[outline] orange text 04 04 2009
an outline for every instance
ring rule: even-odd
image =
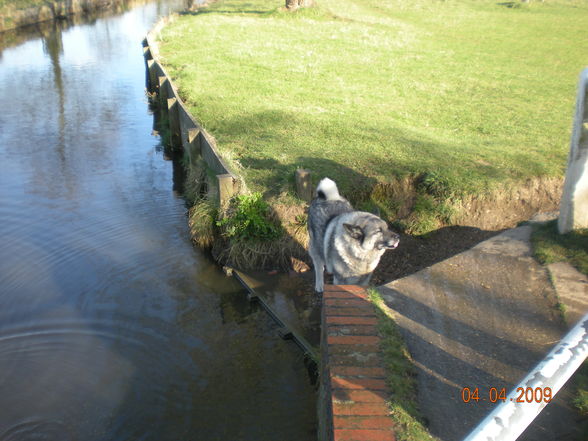
[[[501,388],[491,387],[485,390],[478,387],[463,387],[461,393],[461,397],[464,403],[484,401],[490,401],[491,403],[510,401],[517,403],[539,403],[543,402],[548,403],[553,399],[552,389],[549,387],[519,387],[507,397],[506,388]]]

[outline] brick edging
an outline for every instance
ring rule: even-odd
[[[321,420],[319,437],[321,441],[392,441],[396,439],[393,424],[386,401],[388,394],[382,360],[379,351],[380,338],[377,328],[377,319],[373,306],[369,300],[365,289],[359,286],[325,285],[321,318],[321,387],[319,411]]]

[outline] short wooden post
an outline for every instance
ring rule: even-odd
[[[187,135],[187,148],[185,149],[188,153],[190,158],[190,162],[193,166],[196,157],[201,155],[201,149],[199,136],[201,131],[198,129],[189,129]]]
[[[572,135],[566,175],[563,192],[560,204],[560,212],[558,222],[558,229],[560,234],[564,234],[575,229],[588,228],[588,67],[582,71],[579,81]]]
[[[149,59],[148,61],[147,59],[148,79],[148,90],[153,93],[156,89],[157,81],[157,77],[155,69],[155,60],[151,59]]]
[[[200,141],[197,138],[200,133],[200,130],[196,128],[192,128],[194,129],[189,129],[187,135],[187,140],[189,144],[193,144]],[[198,147],[200,147],[199,144]]]
[[[234,180],[232,175],[228,174],[219,174],[217,176],[219,195],[218,193],[219,200],[219,204],[221,207],[226,205],[234,194]]]
[[[166,105],[167,98],[167,77],[165,76],[158,76],[158,81],[159,91],[158,89],[159,98],[160,102],[164,105]]]
[[[172,139],[172,143],[174,146],[178,146],[181,144],[180,133],[180,128],[178,110],[179,105],[176,98],[167,98],[168,119],[169,118],[170,131]]]
[[[296,169],[296,190],[299,198],[305,201],[309,202],[312,198],[311,175],[309,170],[301,169]]]

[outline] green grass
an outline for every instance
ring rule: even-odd
[[[534,254],[538,261],[544,264],[559,262],[568,262],[584,274],[588,276],[588,229],[576,230],[564,235],[557,234],[557,220],[534,226],[531,240],[533,245]],[[575,392],[574,404],[583,417],[582,429],[588,436],[588,362],[585,362],[573,377]],[[566,305],[560,302],[556,305],[564,317],[565,315]]]
[[[31,7],[36,7],[41,6],[48,3],[44,0],[0,0],[0,14],[4,8],[13,8],[17,10],[20,9],[25,9]]]
[[[387,383],[392,393],[388,401],[388,405],[396,428],[396,436],[399,441],[421,441],[433,439],[422,423],[422,418],[418,410],[414,368],[409,353],[393,319],[377,290],[369,289],[369,299],[374,305],[378,319],[378,328],[382,338],[381,346],[387,377]]]
[[[557,221],[555,220],[550,222],[534,227],[532,238],[533,247],[535,256],[540,263],[547,264],[558,262],[568,262],[584,274],[588,276],[588,229],[584,229],[576,230],[564,235],[557,234]]]
[[[223,235],[227,238],[242,241],[269,241],[279,239],[284,234],[280,227],[270,217],[270,207],[264,199],[261,193],[246,194],[238,195],[233,199],[233,209],[228,212],[229,216],[223,218],[217,222],[217,225],[223,229]]]
[[[317,6],[292,13],[280,10],[282,0],[221,0],[195,14],[181,16],[162,31],[161,55],[192,112],[217,139],[220,149],[231,153],[251,189],[274,194],[293,191],[294,171],[298,166],[312,170],[315,181],[326,175],[336,178],[344,194],[352,196],[359,189],[371,188],[376,183],[392,183],[400,177],[433,173],[445,182],[451,195],[480,194],[491,188],[537,176],[562,176],[565,168],[578,73],[588,61],[588,1],[549,1],[509,8],[495,1],[453,0],[441,1],[317,0]]]

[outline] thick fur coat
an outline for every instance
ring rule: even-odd
[[[333,274],[334,284],[367,286],[373,272],[386,249],[394,249],[398,245],[399,236],[390,230],[385,221],[373,214],[354,210],[350,203],[340,195],[335,182],[328,178],[324,178],[317,187],[317,196],[310,204],[308,220],[308,229],[310,238],[309,251],[315,271],[315,289],[318,293],[324,290],[324,269]]]

